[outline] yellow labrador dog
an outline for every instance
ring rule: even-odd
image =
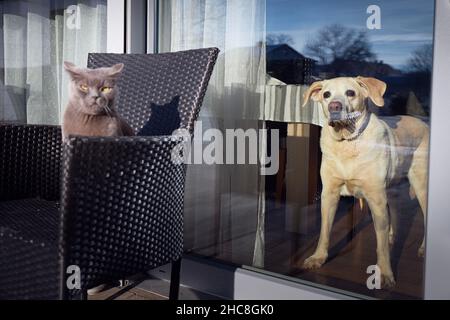
[[[407,177],[425,216],[427,204],[427,170],[429,131],[428,126],[420,120],[409,116],[397,116],[383,121],[367,109],[368,99],[381,108],[384,104],[383,96],[387,85],[378,79],[361,77],[342,77],[313,83],[304,95],[303,106],[311,99],[320,103],[328,122],[322,130],[320,143],[323,156],[320,172],[323,185],[321,200],[321,231],[317,247],[313,255],[304,261],[303,268],[312,269],[320,267],[327,260],[330,234],[331,229],[340,196],[353,196],[366,199],[372,214],[377,242],[377,264],[381,272],[381,282],[384,287],[393,287],[395,283],[390,261],[390,245],[394,238],[395,225],[388,212],[388,187],[403,177]],[[422,241],[418,254],[423,257],[424,241]]]

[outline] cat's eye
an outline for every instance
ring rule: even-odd
[[[83,92],[87,92],[88,90],[88,86],[84,84],[82,84],[79,86],[80,90],[82,90]]]
[[[112,91],[112,88],[110,87],[103,87],[99,90],[103,93],[108,93]]]

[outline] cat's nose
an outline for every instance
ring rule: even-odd
[[[97,97],[96,99],[96,103],[97,105],[102,106],[106,103],[106,99],[102,97]]]

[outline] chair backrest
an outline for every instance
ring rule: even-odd
[[[126,54],[92,53],[88,55],[88,68],[108,67],[118,63],[124,63],[125,67],[118,83],[119,93],[117,104],[119,112],[129,123],[138,135],[150,136],[155,135],[169,135],[177,128],[186,129],[192,134],[194,127],[194,123],[197,118],[219,50],[215,48],[206,48],[172,53],[152,54]]]

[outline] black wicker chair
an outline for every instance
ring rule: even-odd
[[[178,298],[180,264],[183,247],[183,209],[185,165],[171,162],[171,151],[181,139],[170,135],[177,128],[187,129],[191,135],[219,49],[209,48],[181,52],[149,55],[141,54],[89,54],[88,67],[110,66],[120,62],[126,64],[120,80],[119,110],[139,135],[135,137],[71,137],[61,149],[61,131],[59,126],[0,124],[0,299],[85,299],[87,289],[103,283],[109,283],[172,262],[171,298]],[[77,287],[76,276],[80,270],[81,287]]]

